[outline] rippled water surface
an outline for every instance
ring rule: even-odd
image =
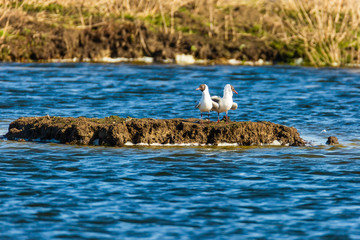
[[[39,116],[43,115],[101,117],[116,115],[123,117],[183,118],[200,117],[193,104],[200,98],[200,92],[194,89],[206,82],[212,95],[221,95],[225,83],[231,83],[238,92],[234,97],[240,109],[230,112],[230,119],[240,121],[269,121],[296,127],[304,139],[311,143],[306,147],[129,147],[120,148],[75,146],[45,143],[17,142],[0,139],[0,239],[246,239],[360,239],[360,108],[360,69],[321,69],[275,66],[270,67],[192,66],[185,67],[166,65],[138,66],[134,65],[70,64],[4,64],[0,65],[0,135],[5,135],[10,122],[22,116]],[[341,145],[328,147],[325,143],[329,135],[338,136]],[[216,121],[216,114],[212,113],[211,119]]]

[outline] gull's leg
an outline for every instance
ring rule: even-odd
[[[217,123],[219,123],[220,122],[219,117],[219,111],[218,114],[218,119]]]
[[[210,123],[210,112],[208,112],[208,120]]]

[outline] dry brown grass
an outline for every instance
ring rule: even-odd
[[[306,55],[313,65],[330,65],[337,66],[341,64],[359,62],[360,30],[360,1],[356,0],[282,0],[279,4],[281,10],[279,14],[285,27],[285,31],[283,40],[287,41],[301,39]]]
[[[9,18],[8,9],[16,9],[20,11],[26,6],[41,6],[43,9],[52,4],[60,5],[68,9],[72,9],[72,14],[78,15],[78,19],[81,25],[77,27],[84,27],[92,23],[91,15],[88,19],[84,15],[85,11],[93,15],[98,14],[102,15],[104,18],[109,17],[119,17],[123,20],[128,17],[139,19],[149,16],[153,16],[160,15],[162,19],[163,30],[166,34],[175,32],[176,24],[174,15],[182,7],[188,5],[192,6],[193,15],[198,15],[203,19],[204,23],[209,25],[208,35],[211,37],[220,35],[228,37],[230,29],[233,35],[236,35],[234,17],[230,14],[223,19],[219,19],[220,12],[225,8],[232,8],[246,4],[254,6],[265,1],[263,0],[2,0],[0,10],[3,10],[3,15]],[[36,13],[37,20],[41,20],[49,22],[59,21],[60,17],[53,14]],[[225,34],[221,32],[225,30]]]
[[[92,15],[98,14],[103,17],[105,23],[107,17],[115,17],[123,20],[130,16],[137,21],[149,16],[161,16],[162,22],[161,30],[166,34],[172,34],[176,31],[177,23],[174,17],[181,7],[191,6],[192,15],[197,15],[208,28],[208,36],[212,38],[220,38],[226,41],[236,41],[245,34],[239,26],[243,25],[232,9],[245,5],[257,10],[260,16],[255,22],[246,24],[260,26],[258,37],[280,41],[286,46],[293,46],[294,42],[299,43],[305,54],[305,58],[313,65],[339,65],[349,63],[360,63],[360,0],[279,0],[275,1],[267,0],[20,0],[0,0],[0,41],[4,39],[7,33],[14,31],[9,20],[16,17],[19,12],[26,14],[23,5],[42,6],[48,6],[52,4],[57,4],[72,10],[78,16],[74,23],[81,27],[86,27],[92,24]],[[61,16],[41,12],[36,14],[36,19],[46,21],[61,22]]]

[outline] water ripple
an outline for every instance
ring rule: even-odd
[[[359,203],[360,199],[359,135],[360,77],[358,70],[324,68],[320,69],[279,66],[274,67],[192,66],[153,65],[149,66],[106,64],[16,64],[0,63],[0,135],[6,134],[9,122],[21,116],[39,116],[44,115],[102,117],[112,115],[155,118],[198,117],[199,113],[193,106],[201,94],[194,89],[202,83],[208,84],[212,95],[222,95],[223,85],[231,83],[240,94],[233,96],[240,109],[229,113],[232,120],[247,121],[260,121],[265,120],[296,127],[304,138],[312,143],[312,147],[291,148],[285,147],[128,147],[121,148],[73,146],[48,143],[13,142],[0,138],[0,239],[244,239],[360,239]],[[328,135],[338,136],[342,146],[324,146]]]

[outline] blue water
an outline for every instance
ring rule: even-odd
[[[75,146],[50,143],[17,142],[0,139],[0,239],[360,239],[360,108],[360,69],[305,68],[281,66],[261,67],[153,65],[149,66],[98,64],[16,64],[1,63],[0,68],[0,135],[5,135],[10,122],[22,116],[39,116],[43,115],[101,117],[117,114],[121,117],[184,118],[199,117],[199,111],[193,108],[201,93],[194,89],[206,82],[212,95],[221,95],[224,84],[231,83],[239,94],[233,97],[239,106],[238,110],[229,112],[231,120],[240,121],[269,121],[295,127],[309,144],[305,147],[126,147],[120,148]],[[341,145],[328,147],[325,143],[329,135],[337,136]],[[218,118],[214,112],[210,117],[214,121]]]

